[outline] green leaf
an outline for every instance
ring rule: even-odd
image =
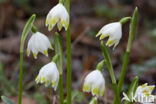
[[[11,100],[4,96],[1,96],[2,101],[6,104],[13,104],[13,102]]]
[[[23,30],[21,38],[21,45],[20,52],[23,52],[23,48],[25,39],[28,34],[30,31],[33,25],[34,19],[35,21],[36,15],[34,13],[29,19],[26,24]]]
[[[61,39],[60,35],[56,32],[54,38],[54,46],[55,54],[58,54],[59,56],[59,58],[57,62],[56,62],[58,69],[61,75],[62,73],[63,68],[62,70],[63,66],[63,48]]]
[[[81,102],[86,100],[85,95],[81,92],[77,90],[73,90],[75,91],[72,91],[72,102],[75,103],[81,103]]]
[[[0,83],[4,82],[3,83],[2,86],[4,87],[7,92],[9,92],[9,94],[15,94],[15,90],[13,85],[12,84],[4,74],[3,70],[3,66],[0,62]],[[3,89],[3,91],[4,91],[4,90]]]
[[[34,98],[38,103],[39,104],[47,104],[47,101],[43,94],[41,93],[36,92],[33,96]]]
[[[135,93],[136,89],[138,85],[138,81],[139,79],[137,75],[133,80],[127,93],[127,95],[131,100],[132,98]],[[125,104],[129,103],[126,101],[125,101]]]

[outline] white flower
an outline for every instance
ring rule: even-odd
[[[40,52],[46,55],[47,57],[48,55],[48,51],[47,53],[48,48],[53,49],[48,38],[48,37],[43,34],[39,32],[35,32],[37,33],[34,33],[28,42],[27,51],[27,52],[28,57],[30,55],[30,51],[32,51],[34,57],[36,60],[38,52]]]
[[[156,97],[155,95],[152,95],[152,91],[154,90],[155,86],[154,85],[150,86],[147,86],[147,83],[146,83],[142,85],[137,87],[135,94],[132,94],[132,96],[130,99],[124,92],[123,94],[124,96],[122,100],[126,100],[130,102],[138,102],[144,104],[148,104],[154,102],[154,100]]]
[[[55,91],[58,85],[59,79],[59,74],[56,64],[53,62],[51,62],[41,68],[39,73],[38,76],[37,76],[35,81],[37,82],[35,83],[45,83],[45,85],[46,87],[50,85],[54,88]]]
[[[106,44],[107,45],[110,47],[114,45],[114,48],[117,46],[122,36],[122,26],[120,22],[113,22],[115,23],[111,23],[104,26],[102,28],[97,34],[96,37],[100,36],[100,40],[101,40],[109,36],[109,38]]]
[[[91,101],[90,100],[89,104],[98,104],[97,99],[97,97],[93,97]]]
[[[65,7],[60,3],[58,4],[51,9],[48,14],[46,20],[46,26],[48,26],[48,29],[49,31],[52,30],[52,29],[55,25],[56,23],[60,32],[61,28],[62,30],[62,25],[65,29],[66,30],[67,30],[69,23],[69,15]]]
[[[154,85],[148,86],[147,87],[147,83],[144,84],[140,86],[138,86],[138,88],[136,90],[134,98],[135,98],[137,102],[144,103],[149,103],[154,101],[155,97],[156,96],[152,95],[152,91],[154,90],[155,86]]]
[[[92,95],[95,96],[96,94],[97,98],[99,96],[103,96],[105,87],[105,82],[104,78],[102,74],[99,70],[94,70],[96,71],[93,71],[87,75],[84,81],[83,90],[85,92],[92,92]]]

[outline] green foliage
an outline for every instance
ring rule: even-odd
[[[0,83],[4,83],[2,84],[1,84],[0,88],[1,86],[3,90],[4,88],[3,92],[9,92],[9,95],[11,95],[15,93],[15,90],[12,84],[11,83],[4,74],[3,71],[3,66],[4,65],[0,64]]]
[[[13,104],[13,102],[11,100],[4,96],[1,96],[2,101],[6,104]]]
[[[54,44],[55,54],[58,54],[59,55],[59,59],[56,63],[59,71],[60,73],[61,74],[62,74],[63,60],[63,50],[61,38],[59,34],[57,33],[55,33],[54,40]]]
[[[134,96],[136,89],[138,85],[138,80],[140,79],[136,76],[133,80],[127,93],[128,97],[132,100],[133,96]],[[125,104],[128,104],[127,100],[126,102],[125,100]]]
[[[85,95],[81,92],[77,90],[73,90],[75,91],[72,91],[72,102],[75,103],[81,103],[81,102],[86,100]]]
[[[2,3],[6,3],[10,1],[8,0],[0,0],[0,5]]]
[[[45,98],[43,94],[37,92],[35,93],[34,93],[33,97],[38,103],[39,104],[48,104],[46,99]]]

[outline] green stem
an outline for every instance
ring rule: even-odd
[[[96,70],[97,70],[101,71],[103,68],[105,60],[100,61],[97,65],[96,68]]]
[[[27,22],[22,33],[21,41],[20,48],[20,66],[19,81],[19,89],[18,100],[18,104],[21,104],[22,100],[22,94],[23,80],[23,54],[24,48],[23,50],[24,46],[25,39],[27,36],[27,35],[31,29],[32,27],[32,25],[35,19],[36,15],[32,15]]]
[[[60,75],[58,76],[60,77],[59,80],[59,92],[60,100],[60,104],[64,104],[64,99],[63,84],[63,48],[61,38],[60,36],[56,31],[54,39],[55,46],[54,44],[55,54],[56,54],[53,58],[54,61],[55,59],[59,72]]]
[[[20,52],[20,69],[19,82],[19,91],[18,100],[18,104],[21,104],[22,100],[22,95],[23,81],[23,52]]]
[[[105,61],[109,71],[111,78],[113,86],[114,91],[117,98],[117,104],[121,104],[119,92],[118,90],[116,81],[114,73],[113,67],[111,63],[111,59],[106,46],[103,42],[104,41],[101,41],[101,45],[103,54],[105,58]]]
[[[130,20],[131,20],[131,17],[126,17],[122,18],[119,22],[123,25],[124,24]]]
[[[126,71],[129,58],[130,50],[132,43],[132,42],[134,38],[136,27],[138,15],[138,8],[136,7],[133,14],[130,26],[130,30],[129,35],[127,47],[123,62],[122,69],[121,67],[121,72],[119,81],[118,86],[119,94],[121,92],[122,86],[124,82],[124,79]],[[114,102],[116,100],[115,98]]]
[[[59,77],[60,77],[59,82],[59,92],[60,100],[60,104],[64,104],[64,98],[63,85],[63,74],[60,74]]]
[[[64,0],[59,0],[59,3],[64,4]]]
[[[138,9],[136,8],[134,12],[130,26],[130,34],[129,32],[130,35],[129,36],[128,43],[125,56],[124,59],[121,71],[121,73],[118,85],[119,92],[121,92],[121,89],[123,84],[126,71],[129,57],[130,50],[132,43],[132,42],[134,38],[136,26],[138,14]]]
[[[71,39],[70,28],[70,24],[69,24],[66,34],[66,39],[67,53],[67,104],[71,104],[71,75],[72,77],[71,72]],[[69,18],[70,16],[70,0],[64,0],[64,4],[69,14]]]
[[[66,42],[67,48],[67,104],[71,104],[71,40],[70,31],[70,27],[68,27],[66,39],[67,43]]]

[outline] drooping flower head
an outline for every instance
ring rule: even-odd
[[[30,53],[31,50],[35,59],[37,58],[37,54],[40,52],[46,55],[47,56],[48,56],[48,52],[47,52],[49,47],[49,49],[53,49],[48,38],[48,37],[43,34],[39,32],[35,32],[37,33],[33,33],[33,34],[28,42],[27,50],[27,54],[29,57]]]
[[[58,85],[59,79],[59,74],[56,64],[53,62],[51,62],[41,68],[39,73],[38,76],[37,76],[35,81],[37,82],[35,83],[45,83],[45,85],[46,87],[50,85],[54,88],[55,91]]]
[[[124,92],[123,94],[124,96],[122,100],[126,100],[130,102],[138,102],[144,104],[155,102],[154,101],[155,98],[156,100],[156,96],[154,95],[152,95],[152,91],[154,90],[155,86],[154,85],[148,86],[146,82],[145,84],[138,86],[136,90],[135,94],[132,95],[132,98],[129,98]]]
[[[103,96],[105,87],[105,82],[104,78],[102,74],[99,70],[94,70],[96,71],[93,71],[87,75],[84,81],[83,90],[85,92],[92,92],[92,95],[95,96],[96,94],[97,98],[99,96]]]
[[[59,31],[62,29],[62,25],[65,29],[66,30],[67,30],[69,23],[69,15],[65,7],[60,3],[58,4],[51,9],[48,14],[46,20],[46,26],[48,26],[48,30],[51,31],[55,25],[56,23],[57,25],[57,26],[59,30]]]
[[[110,47],[114,45],[114,48],[117,46],[122,36],[122,26],[120,22],[116,22],[108,24],[104,26],[103,26],[99,32],[97,33],[96,37],[100,36],[100,40],[105,39],[103,38],[109,37],[108,41],[107,41],[106,45]]]

